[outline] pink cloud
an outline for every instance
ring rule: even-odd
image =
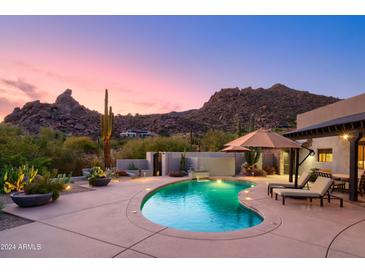
[[[44,94],[44,92],[40,92],[35,85],[31,84],[20,78],[16,79],[18,80],[1,79],[1,82],[7,86],[15,88],[19,90],[29,97],[32,100],[37,100],[42,98]]]

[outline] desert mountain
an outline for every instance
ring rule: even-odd
[[[336,98],[313,94],[309,92],[292,89],[281,84],[276,84],[267,89],[261,88],[254,89],[249,87],[243,89],[237,88],[225,88],[215,93],[200,109],[190,110],[182,112],[172,112],[164,114],[138,115],[118,115],[115,117],[114,132],[115,136],[127,129],[146,129],[161,134],[187,133],[192,129],[194,133],[202,133],[211,128],[234,132],[239,122],[243,128],[251,119],[255,119],[256,126],[269,128],[280,127],[294,127],[296,115],[340,100]],[[98,136],[100,124],[100,114],[83,106],[72,97],[72,91],[67,88],[56,100],[53,104],[43,103],[36,101],[27,103],[21,108],[15,108],[13,112],[4,118],[4,122],[18,125],[32,133],[37,133],[41,127],[51,127],[68,134],[79,135]]]

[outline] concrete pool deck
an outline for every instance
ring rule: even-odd
[[[6,230],[0,231],[1,257],[127,257],[132,258],[141,257],[145,258],[156,257],[356,257],[365,257],[365,209],[362,204],[345,202],[344,208],[340,208],[338,201],[334,200],[329,205],[326,201],[323,208],[319,206],[319,201],[314,200],[312,204],[304,200],[288,199],[285,206],[266,195],[266,182],[287,179],[280,176],[271,176],[264,178],[245,178],[255,182],[257,186],[239,194],[239,199],[264,215],[267,224],[236,232],[228,237],[221,237],[208,234],[204,235],[174,230],[154,224],[140,216],[138,210],[142,197],[155,188],[179,180],[179,178],[161,177],[153,177],[134,179],[123,179],[108,186],[91,191],[63,195],[57,202],[42,207],[32,208],[19,208],[14,205],[6,206],[5,212],[32,220],[35,222]]]

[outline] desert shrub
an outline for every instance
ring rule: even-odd
[[[6,166],[6,165],[17,166],[32,162],[36,162],[36,160],[39,156],[39,152],[40,148],[35,142],[33,137],[25,133],[19,128],[11,125],[5,124],[0,124],[0,168]],[[37,168],[39,167],[34,164]]]
[[[66,149],[81,153],[96,153],[97,151],[97,143],[90,138],[91,137],[81,136],[69,136],[71,137],[67,137],[62,146]]]
[[[183,137],[173,136],[175,137],[163,137],[159,136],[157,137],[149,137],[142,139],[136,139],[128,140],[119,151],[114,154],[114,158],[118,159],[144,159],[146,156],[146,152],[151,151],[170,151],[174,152],[181,151],[189,151],[190,145],[187,139]]]
[[[263,169],[267,174],[268,175],[273,175],[277,174],[277,169],[275,167],[271,166],[264,166]]]
[[[37,175],[35,179],[32,183],[26,184],[25,184],[24,188],[24,192],[27,194],[41,194],[52,193],[52,200],[54,201],[58,199],[60,195],[60,192],[66,189],[67,184],[65,184],[65,180],[62,176],[60,177],[52,178],[52,174],[48,172],[42,176],[38,175]]]
[[[255,166],[252,170],[253,174],[253,176],[258,176],[265,177],[267,174],[265,171],[256,167]]]
[[[256,165],[252,166],[247,166],[247,163],[242,166],[241,175],[246,176],[260,176],[265,177],[267,175],[266,171],[263,170],[258,168]]]
[[[110,141],[111,148],[117,150],[121,148],[128,140],[129,139],[123,138],[112,138]]]
[[[24,165],[34,166],[34,168],[38,170],[41,175],[50,170],[56,169],[61,173],[68,173],[72,172],[75,175],[81,175],[82,168],[89,167],[99,160],[96,151],[97,144],[87,137],[70,137],[66,138],[64,134],[49,128],[41,128],[39,135],[31,135],[23,131],[19,128],[15,126],[6,124],[0,124],[0,171],[6,166],[18,167]]]
[[[219,130],[209,129],[203,136],[200,141],[202,151],[209,151],[214,152],[221,151],[223,148],[225,144],[229,142],[235,138],[235,135],[230,133],[226,133],[223,131]]]

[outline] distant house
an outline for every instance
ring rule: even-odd
[[[147,137],[156,136],[156,134],[150,131],[144,130],[127,130],[120,133],[120,137],[125,138],[143,138]]]

